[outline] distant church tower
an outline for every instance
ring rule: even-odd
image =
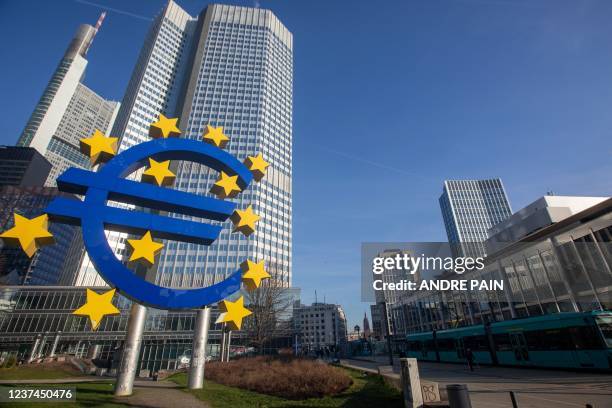
[[[364,312],[363,327],[363,334],[364,338],[368,339],[371,335],[371,333],[369,321],[367,316],[367,312]]]

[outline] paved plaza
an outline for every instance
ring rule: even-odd
[[[440,383],[440,387],[444,387],[448,384],[468,384],[473,408],[501,408],[512,407],[509,392],[514,390],[520,408],[545,408],[584,407],[589,403],[595,408],[612,408],[612,374],[584,373],[567,371],[492,367],[477,367],[473,373],[465,365],[427,362],[419,362],[420,378]],[[379,366],[388,364],[388,358],[377,358],[377,361],[349,360],[342,361],[353,366],[375,369]],[[395,359],[394,372],[399,373],[399,360]]]

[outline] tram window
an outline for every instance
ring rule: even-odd
[[[580,327],[572,327],[568,329],[571,335],[576,349],[600,349],[604,347],[594,327],[590,326],[582,326]]]
[[[479,351],[488,350],[487,340],[485,336],[469,336],[464,338],[464,345],[466,349],[469,348],[473,351]]]
[[[434,341],[432,340],[426,340],[425,343],[425,349],[428,350],[435,350]]]
[[[497,351],[511,351],[512,349],[512,345],[511,343],[509,334],[503,333],[501,334],[494,334],[493,337]]]
[[[574,348],[571,344],[572,344],[571,338],[568,329],[552,329],[548,330],[527,331],[524,333],[528,346],[529,350],[549,351],[556,350],[566,350]]]
[[[441,339],[437,339],[437,343],[439,351],[452,351],[455,349],[454,340],[450,338],[445,338]]]
[[[596,316],[596,321],[603,335],[607,345],[607,347],[612,348],[612,316]]]
[[[409,341],[408,344],[408,349],[414,351],[421,350],[421,342],[419,341]]]

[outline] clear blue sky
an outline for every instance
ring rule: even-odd
[[[607,0],[523,0],[281,1],[260,1],[261,6],[272,9],[294,34],[295,62],[294,163],[294,284],[302,288],[303,301],[313,301],[315,288],[321,298],[344,305],[351,326],[360,321],[368,305],[360,303],[360,242],[365,241],[437,241],[446,239],[437,201],[444,178],[502,178],[515,211],[550,190],[561,195],[608,195],[612,194],[612,4]],[[5,1],[0,1],[0,33],[4,49],[0,73],[3,119],[0,123],[0,144],[14,144],[75,29],[82,22],[94,23],[101,9],[92,3],[103,4],[110,12],[89,54],[86,84],[107,98],[121,100],[151,17],[162,8],[163,1]],[[205,6],[206,1],[178,0],[193,16]]]

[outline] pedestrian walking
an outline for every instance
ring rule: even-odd
[[[474,371],[474,355],[471,349],[469,348],[467,348],[465,354],[468,364],[470,371]]]

